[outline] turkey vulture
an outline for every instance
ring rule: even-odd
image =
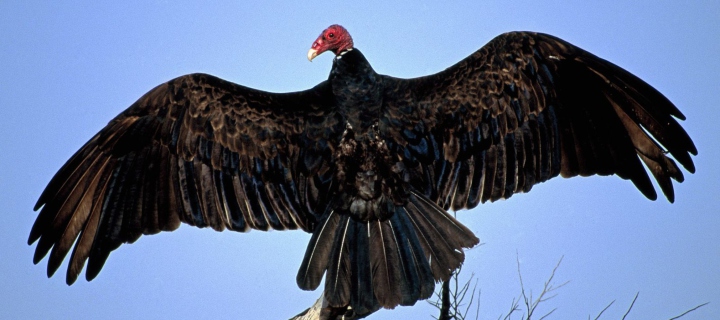
[[[554,36],[530,32],[511,32],[500,35],[470,56],[438,74],[412,79],[400,79],[376,73],[343,27],[334,24],[321,33],[308,53],[309,60],[328,50],[336,54],[329,79],[308,90],[290,93],[271,93],[248,88],[205,74],[184,75],[152,89],[95,135],[55,174],[34,207],[41,210],[30,232],[29,243],[38,242],[33,260],[36,264],[48,254],[48,277],[54,274],[72,247],[66,282],[72,285],[87,262],[86,280],[95,279],[111,252],[124,243],[132,243],[142,235],[175,230],[183,222],[193,226],[235,231],[300,229],[313,234],[296,278],[300,289],[315,290],[325,275],[324,297],[330,307],[351,307],[359,313],[413,303],[431,296],[436,282],[446,280],[464,260],[463,249],[475,246],[479,240],[447,211],[472,208],[482,202],[508,198],[556,176],[616,175],[632,182],[650,200],[658,197],[645,168],[650,171],[668,200],[674,202],[673,180],[684,181],[676,160],[691,174],[696,147],[676,119],[686,118],[665,96],[627,71]]]

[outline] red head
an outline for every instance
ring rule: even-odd
[[[336,24],[325,29],[317,39],[313,43],[308,53],[308,58],[310,61],[317,56],[326,51],[330,50],[337,55],[345,51],[353,48],[353,40],[345,28]]]

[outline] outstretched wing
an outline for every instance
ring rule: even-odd
[[[410,180],[414,187],[447,209],[473,208],[480,202],[507,198],[517,192],[528,192],[534,184],[545,181],[560,174],[564,177],[615,174],[622,178],[631,180],[646,197],[654,200],[658,197],[641,160],[645,164],[670,202],[674,201],[672,179],[682,183],[683,174],[668,153],[691,173],[695,170],[690,154],[696,155],[697,151],[692,140],[675,119],[685,119],[681,112],[662,94],[640,79],[621,68],[553,36],[527,32],[513,32],[501,35],[461,62],[435,75],[407,80],[387,77],[385,128],[397,152],[402,155],[411,173]]]
[[[308,91],[280,94],[263,92],[237,85],[209,75],[191,74],[174,79],[153,89],[114,119],[79,150],[55,175],[39,199],[35,209],[42,208],[29,236],[29,244],[39,239],[34,258],[36,264],[52,249],[48,264],[48,277],[56,271],[71,247],[75,243],[67,274],[67,284],[73,284],[88,259],[87,279],[91,280],[98,274],[109,254],[123,243],[132,243],[142,235],[174,230],[183,222],[194,226],[243,231],[250,229],[295,229],[312,230],[315,222],[315,208],[322,206],[329,183],[331,151],[343,123],[332,110],[332,96],[325,82]]]

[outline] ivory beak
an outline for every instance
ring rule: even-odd
[[[310,62],[315,58],[318,54],[317,50],[313,48],[311,48],[308,52],[307,57]]]

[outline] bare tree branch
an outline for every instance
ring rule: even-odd
[[[462,267],[452,272],[451,278],[444,282],[439,293],[435,294],[437,301],[428,301],[431,305],[440,310],[440,315],[432,318],[440,320],[465,320],[469,313],[469,310],[475,300],[475,294],[478,282],[476,278],[471,293],[470,286],[475,277],[474,273],[471,274],[470,279],[461,285],[459,277]],[[468,292],[470,292],[469,298],[469,302],[465,302],[468,296]],[[465,307],[463,311],[461,307]]]
[[[365,318],[375,312],[375,310],[365,314],[357,314],[350,307],[338,308],[329,307],[325,302],[323,293],[322,292],[320,298],[309,308],[290,319],[291,320],[352,320]]]
[[[310,308],[303,311],[294,317],[290,318],[290,320],[321,320],[320,315],[322,307],[323,301],[323,294]]]
[[[639,291],[635,296],[630,306],[624,315],[623,314],[622,320],[626,320],[625,319],[632,309],[639,295]]]
[[[461,285],[459,277],[462,267],[453,272],[450,279],[444,282],[439,292],[435,293],[437,300],[427,302],[440,310],[440,316],[434,318],[440,320],[465,320],[469,315],[469,311],[473,303],[477,303],[475,320],[479,318],[480,302],[480,292],[477,288],[478,282],[474,273],[470,274],[470,279]],[[544,283],[542,290],[537,298],[533,298],[532,291],[526,291],[520,265],[519,256],[516,252],[517,269],[521,292],[517,298],[513,298],[509,311],[505,315],[501,314],[498,319],[508,320],[512,319],[516,312],[521,311],[520,303],[524,303],[525,311],[519,319],[526,320],[531,320],[538,310],[539,305],[557,296],[556,291],[570,282],[568,281],[556,286],[553,282],[556,273],[564,257],[561,257],[553,269],[549,277]],[[350,307],[340,308],[332,308],[327,306],[324,301],[323,294],[314,305],[289,320],[352,320],[365,318],[378,310],[360,315],[355,313]],[[676,320],[708,304],[707,302],[690,309],[677,316],[670,318],[670,320]],[[635,296],[622,318],[627,318],[639,296],[639,291]],[[597,320],[615,303],[615,299],[598,313],[594,320]],[[554,308],[542,316],[539,320],[549,317],[558,308]],[[470,291],[471,284],[474,279],[475,283]],[[478,296],[476,301],[475,294],[477,289]],[[469,293],[469,301],[465,303]]]
[[[440,315],[439,314],[438,320],[450,320],[450,284],[449,279],[448,281],[444,281],[442,286],[440,295],[441,295]],[[453,276],[457,277],[457,272],[453,271]]]
[[[608,304],[595,318],[594,320],[598,320],[601,316],[610,306],[614,304],[615,300],[614,300]],[[590,316],[588,316],[588,320],[590,319]]]
[[[669,319],[671,320],[675,320],[680,318],[687,314],[700,308],[704,306],[710,303],[708,302],[706,302],[688,310],[681,314],[675,317]]]
[[[519,311],[519,299],[517,299],[513,298],[513,300],[511,304],[511,309],[503,319],[503,320],[507,320],[511,318],[510,317],[515,311]],[[501,315],[497,318],[499,319],[503,316]]]
[[[519,255],[516,254],[516,258],[521,288],[521,295],[525,304],[527,313],[525,319],[530,320],[540,303],[544,302],[556,296],[555,291],[569,283],[569,280],[557,286],[553,285],[553,280],[558,269],[563,259],[562,256],[553,269],[549,278],[544,284],[543,289],[537,299],[533,300],[531,292],[528,297],[526,293],[520,268]],[[557,309],[553,309],[539,319],[544,319],[555,311]],[[547,295],[552,293],[552,295],[548,296]]]
[[[680,318],[691,312],[692,312],[708,304],[708,302],[701,304],[690,309],[675,317],[669,319],[671,320],[675,320]],[[639,291],[635,296],[631,304],[623,316],[622,319],[624,319],[628,316],[632,309],[639,296]],[[614,300],[608,304],[595,318],[595,320],[598,320],[605,311],[609,309],[610,306],[614,304],[615,300]],[[588,319],[590,319],[590,316],[588,316]]]

